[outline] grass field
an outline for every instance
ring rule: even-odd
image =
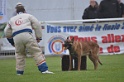
[[[87,70],[85,71],[62,71],[61,68],[61,57],[59,56],[50,57],[46,57],[48,66],[49,66],[49,70],[54,72],[56,74],[42,74],[38,71],[34,61],[33,58],[27,58],[26,61],[26,66],[24,75],[20,76],[17,76],[15,70],[15,60],[14,58],[8,59],[1,59],[0,62],[0,82],[124,82],[124,55],[110,55],[106,56],[100,56],[100,58],[103,64],[102,66],[100,65],[99,64],[98,70],[94,71],[92,62],[88,59],[87,64]]]

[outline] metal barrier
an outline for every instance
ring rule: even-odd
[[[3,50],[5,51],[0,51],[0,56],[4,56],[15,55],[15,50]]]

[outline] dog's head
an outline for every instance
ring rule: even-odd
[[[72,43],[73,45],[74,38],[73,38],[70,40],[68,36],[66,40],[65,40],[63,45],[64,49],[65,50],[69,49],[69,51],[72,47]]]

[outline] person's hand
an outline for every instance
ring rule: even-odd
[[[41,40],[37,40],[38,44],[40,41]]]
[[[36,39],[38,43],[43,39],[36,38],[38,39]]]

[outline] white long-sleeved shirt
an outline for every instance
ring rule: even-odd
[[[25,29],[31,29],[32,31],[32,28],[35,32],[36,39],[37,38],[41,38],[42,36],[42,31],[41,26],[38,20],[33,16],[29,14],[25,13],[21,13],[19,14],[18,14],[10,19],[10,20],[4,30],[5,36],[8,38],[12,37],[12,34],[18,31]]]

